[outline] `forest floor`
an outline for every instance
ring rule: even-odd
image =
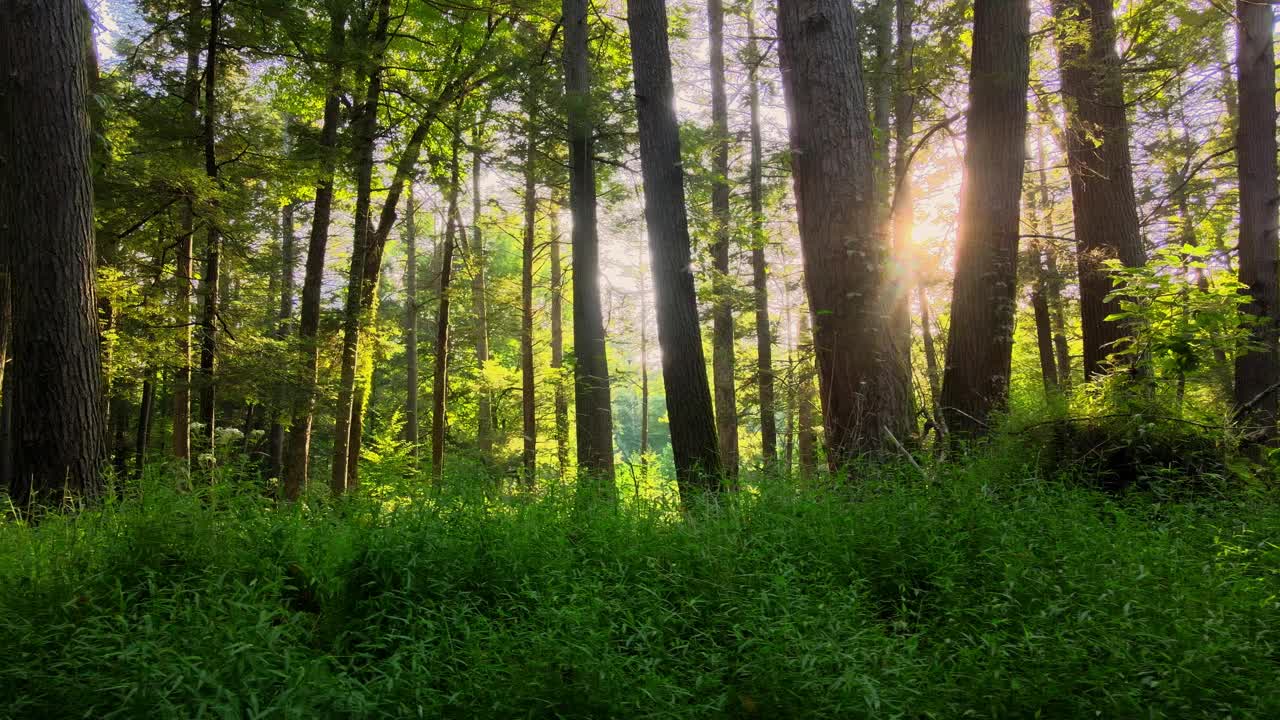
[[[1150,494],[1112,495],[1039,477],[1033,468],[991,456],[931,469],[928,482],[911,467],[890,467],[851,488],[799,490],[777,481],[753,487],[725,505],[682,516],[660,502],[628,503],[621,510],[582,509],[566,494],[497,503],[459,498],[402,502],[394,511],[366,499],[278,508],[255,492],[178,493],[155,477],[131,498],[73,517],[48,517],[36,526],[0,522],[0,717],[436,718],[977,717],[1280,717],[1280,502],[1263,490],[1228,499],[1155,502]]]

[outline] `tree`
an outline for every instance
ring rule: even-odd
[[[775,378],[772,356],[773,337],[769,317],[768,266],[765,255],[767,240],[764,228],[763,187],[763,156],[761,124],[759,71],[762,59],[756,38],[754,3],[749,0],[746,8],[748,41],[745,57],[747,68],[750,117],[750,172],[749,185],[750,203],[751,257],[753,280],[753,293],[757,341],[757,364],[762,452],[765,468],[771,468],[777,463],[777,434],[775,400]]]
[[[888,243],[877,227],[872,138],[852,6],[837,0],[781,0],[777,11],[784,84],[789,107],[793,173],[805,273],[814,325],[814,342],[830,466],[837,471],[862,452],[878,451],[888,444],[884,433],[903,434],[908,418],[908,393],[898,370],[898,349],[894,346],[889,315]]]
[[[289,432],[286,467],[283,482],[285,497],[296,500],[307,483],[309,475],[309,460],[320,357],[318,339],[321,292],[334,196],[334,178],[339,127],[341,123],[340,110],[343,82],[347,11],[340,2],[329,3],[330,15],[329,37],[326,51],[328,75],[319,143],[319,172],[315,186],[312,219],[302,291],[298,334],[303,354],[300,373],[301,395],[295,406]]]
[[[443,478],[446,397],[448,386],[449,326],[450,320],[450,289],[454,253],[458,229],[458,196],[460,188],[460,177],[459,148],[461,144],[461,132],[459,118],[454,115],[452,131],[453,135],[450,150],[450,177],[447,189],[448,203],[445,238],[442,253],[439,287],[433,380],[431,435],[432,441],[432,477],[438,486]]]
[[[570,174],[570,207],[572,215],[571,253],[574,272],[573,286],[574,392],[578,469],[581,476],[597,488],[605,498],[612,499],[616,494],[614,484],[612,412],[599,280],[599,245],[596,220],[597,206],[592,116],[590,101],[591,76],[589,63],[588,0],[562,0],[565,34],[564,54]]]
[[[1052,0],[1067,127],[1065,137],[1072,193],[1078,257],[1085,380],[1104,371],[1106,359],[1126,333],[1122,323],[1107,318],[1119,312],[1119,299],[1107,300],[1113,285],[1104,263],[1113,257],[1129,268],[1140,267],[1145,261],[1138,223],[1121,64],[1117,54],[1113,0]]]
[[[6,229],[0,248],[0,273],[11,277],[12,326],[9,344],[11,359],[2,400],[9,418],[8,454],[0,464],[6,470],[10,497],[19,508],[29,503],[59,503],[65,498],[91,498],[101,492],[100,467],[106,452],[93,264],[95,256],[88,103],[89,17],[84,4],[76,0],[41,3],[39,11],[27,4],[6,3],[0,7],[0,115],[6,118],[6,131],[0,134],[0,156],[5,159],[0,176],[0,226]]]
[[[404,240],[406,247],[404,340],[406,356],[406,393],[404,438],[410,443],[413,456],[417,458],[419,434],[418,409],[419,382],[418,375],[418,345],[417,336],[419,321],[417,278],[417,249],[416,200],[411,185],[405,200]]]
[[[564,360],[563,301],[564,270],[562,266],[561,249],[560,215],[562,200],[554,198],[551,205],[551,230],[549,244],[550,266],[550,296],[551,367],[554,378],[554,437],[556,444],[557,469],[560,477],[565,477],[568,467],[568,434],[569,428],[568,399],[562,373]]]
[[[941,399],[942,410],[949,432],[972,435],[988,428],[991,412],[1002,409],[1008,394],[1017,299],[1017,271],[1022,183],[1026,157],[1027,95],[1030,61],[1030,13],[1026,0],[976,0],[974,8],[974,27],[966,136],[964,184],[962,188],[955,279]]]
[[[524,216],[522,243],[521,302],[521,332],[520,336],[522,383],[522,481],[531,488],[536,480],[537,438],[534,356],[533,347],[533,289],[534,261],[537,225],[537,150],[535,120],[536,102],[531,81],[526,81],[524,102],[525,118],[525,154],[523,166],[524,184],[523,200]]]
[[[206,242],[201,281],[203,303],[200,324],[199,406],[208,449],[213,450],[216,437],[216,402],[214,378],[218,338],[218,321],[221,272],[221,229],[216,218],[211,218],[206,225]],[[217,186],[219,181],[220,167],[217,161],[216,148],[218,50],[224,0],[211,0],[209,10],[209,28],[204,77],[203,140],[206,176]]]
[[[738,470],[738,423],[736,403],[734,343],[735,336],[731,282],[729,276],[729,247],[732,234],[730,205],[729,164],[730,137],[728,123],[728,105],[725,87],[724,32],[724,12],[721,0],[707,0],[711,83],[711,102],[713,130],[713,175],[711,191],[713,222],[713,288],[712,331],[714,403],[722,466],[731,484],[736,482]]]
[[[1280,346],[1276,345],[1280,323],[1280,283],[1277,276],[1277,230],[1280,189],[1277,178],[1276,97],[1273,6],[1268,2],[1237,0],[1237,52],[1239,117],[1236,148],[1240,193],[1239,280],[1247,285],[1250,301],[1243,311],[1257,319],[1251,334],[1258,347],[1239,354],[1236,361],[1235,402],[1266,438],[1274,437],[1278,402],[1276,392],[1280,382]]]
[[[631,33],[631,50],[635,87],[645,204],[664,378],[678,485],[686,502],[700,490],[720,490],[721,463],[698,319],[694,280],[691,270],[690,247],[678,128],[675,111],[665,0],[628,0],[628,22]]]
[[[473,334],[477,365],[483,380],[485,366],[489,361],[489,339],[486,279],[487,260],[483,234],[480,228],[482,203],[481,189],[482,149],[483,127],[478,117],[471,130],[472,150],[472,216],[469,257],[472,271],[471,287],[472,307],[474,319]],[[493,444],[493,422],[492,401],[487,382],[482,380],[477,403],[477,446],[485,460],[491,458]]]
[[[194,201],[189,193],[182,201],[180,213],[180,230],[176,248],[175,281],[176,289],[174,321],[179,326],[177,338],[178,363],[174,374],[172,448],[175,457],[188,464],[190,457],[190,394],[192,375],[191,360],[192,332],[191,328],[193,267],[195,224]],[[200,0],[189,0],[185,25],[186,65],[184,80],[183,107],[182,120],[189,138],[188,143],[193,145],[198,135],[198,120],[200,77],[199,55],[203,44],[200,40],[202,9]]]

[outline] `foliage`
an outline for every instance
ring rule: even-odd
[[[465,495],[423,499],[390,511],[362,500],[272,508],[250,484],[237,493],[177,494],[164,474],[152,474],[127,500],[73,517],[48,517],[38,526],[0,525],[0,644],[7,649],[0,684],[8,717],[609,717],[1190,717],[1194,716],[1273,717],[1280,711],[1273,627],[1280,595],[1280,514],[1268,499],[1150,506],[1035,479],[1032,467],[1005,453],[936,469],[938,483],[911,480],[913,469],[886,467],[854,488],[800,491],[778,481],[758,484],[718,509],[683,518],[652,504],[617,512],[584,510],[564,494],[503,504]]]

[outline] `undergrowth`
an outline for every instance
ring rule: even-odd
[[[992,456],[951,466],[890,468],[836,488],[798,490],[789,482],[759,482],[723,504],[683,516],[657,504],[634,503],[617,510],[585,508],[567,492],[507,501],[457,497],[386,505],[360,499],[277,508],[256,492],[181,493],[156,476],[130,499],[72,517],[50,516],[36,526],[0,525],[0,714],[9,717],[433,718],[1140,717],[1280,717],[1280,508],[1265,493],[1229,501],[1143,502],[1037,478],[1034,462],[1016,466]]]

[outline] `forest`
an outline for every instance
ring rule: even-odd
[[[1253,0],[0,0],[0,718],[1095,718],[1280,718],[1280,205],[1275,2]]]

